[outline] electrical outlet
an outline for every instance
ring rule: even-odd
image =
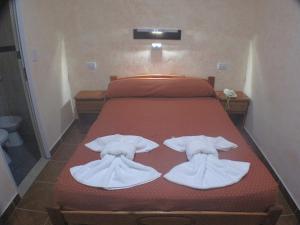
[[[226,63],[218,63],[217,65],[217,69],[222,71],[223,70],[227,70],[228,68],[228,64]]]
[[[97,67],[97,63],[95,62],[87,62],[86,64],[88,69],[91,71],[95,71]]]

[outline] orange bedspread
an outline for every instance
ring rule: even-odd
[[[264,211],[271,205],[275,203],[278,189],[278,185],[233,124],[218,101],[212,98],[125,98],[123,99],[111,99],[105,105],[100,115],[89,131],[84,141],[80,144],[62,172],[55,187],[55,195],[57,203],[66,209],[89,210],[132,210],[136,211],[149,210],[171,211],[180,210],[184,211],[191,210],[236,211]],[[187,160],[185,153],[180,153],[167,148],[162,144],[164,140],[173,136],[199,135],[216,136],[222,136],[240,146],[235,150],[219,153],[220,158],[252,162],[249,173],[239,183],[223,188],[207,190],[198,190],[170,183],[162,177],[150,183],[128,189],[111,191],[88,187],[76,182],[69,173],[69,167],[86,163],[90,161],[99,159],[99,154],[87,149],[84,144],[100,136],[109,135],[117,133],[139,135],[159,143],[160,147],[148,153],[136,154],[135,161],[152,167],[162,173],[166,173],[174,166]]]

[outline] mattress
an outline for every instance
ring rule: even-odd
[[[112,99],[105,103],[101,113],[91,128],[83,141],[77,148],[60,175],[54,189],[56,203],[64,209],[81,210],[128,211],[146,211],[150,210],[161,211],[243,211],[264,211],[275,203],[278,189],[278,185],[264,165],[258,158],[233,124],[219,102],[213,98],[121,98]],[[166,138],[190,135],[222,136],[239,145],[237,149],[219,154],[219,158],[251,162],[250,172],[239,183],[226,187],[207,190],[198,190],[168,182],[162,177],[150,183],[127,189],[110,191],[86,186],[75,181],[70,175],[69,168],[78,165],[99,159],[100,155],[86,148],[84,144],[100,136],[109,135],[118,133],[122,134],[139,135],[159,143],[160,147],[148,153],[136,154],[135,161],[154,168],[163,174],[169,171],[174,166],[187,160],[185,153],[174,151],[161,144]]]

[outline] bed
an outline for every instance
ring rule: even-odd
[[[278,186],[265,166],[258,158],[233,124],[217,99],[213,97],[154,97],[150,96],[140,97],[117,96],[106,102],[100,114],[83,141],[77,148],[74,154],[68,162],[59,177],[55,187],[55,200],[59,207],[47,209],[52,222],[54,225],[71,224],[131,225],[135,224],[152,225],[160,224],[185,225],[191,224],[200,225],[232,225],[237,224],[248,225],[275,225],[281,213],[281,207],[275,204],[278,190]],[[162,177],[152,182],[139,186],[127,189],[111,191],[90,187],[77,183],[70,175],[69,168],[75,165],[80,165],[100,158],[98,153],[88,150],[84,144],[100,136],[110,135],[115,133],[139,135],[159,143],[160,147],[154,151],[134,156],[136,161],[151,166],[163,174],[167,172],[174,166],[187,160],[185,154],[170,150],[162,144],[165,139],[175,136],[195,135],[202,134],[210,136],[223,136],[239,145],[239,150],[219,153],[221,158],[251,162],[251,168],[248,174],[238,183],[227,187],[207,190],[197,190],[168,182]],[[176,79],[178,76],[155,76],[155,79]],[[212,86],[214,83],[214,78],[210,77],[208,81]],[[144,76],[137,79],[149,79],[153,76]],[[119,80],[116,76],[111,80]]]

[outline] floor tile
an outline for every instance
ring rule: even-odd
[[[299,224],[296,217],[294,216],[281,216],[279,220],[276,225],[297,225]]]
[[[54,185],[52,184],[35,182],[30,188],[23,198],[17,206],[17,208],[18,208],[41,211],[46,212],[46,208],[49,207],[53,207],[55,206],[54,202],[53,193],[53,189]]]
[[[91,115],[82,115],[81,114],[80,119],[76,120],[71,127],[70,130],[74,129],[78,129],[81,132],[85,134],[86,134],[92,124],[93,124],[97,117],[97,115],[93,114]]]
[[[293,212],[293,211],[286,200],[281,192],[280,191],[277,198],[277,202],[283,207],[283,211],[282,213],[283,215],[292,214]]]
[[[67,133],[66,134],[62,139],[62,143],[67,144],[76,145],[80,143],[84,138],[86,134],[79,132],[81,131],[76,130],[72,130]]]
[[[63,161],[67,161],[69,159],[76,149],[77,145],[72,145],[61,143],[57,148],[52,158],[54,160]]]
[[[63,168],[65,164],[65,162],[60,161],[56,161],[50,160],[47,164],[46,166],[39,175],[36,180],[40,182],[56,183],[57,178]]]
[[[45,213],[34,212],[17,209],[16,209],[9,219],[6,223],[6,225],[44,225],[46,222],[48,215]]]
[[[45,225],[53,225],[50,220],[49,218],[48,218]]]
[[[15,181],[18,186],[26,176],[28,173],[34,166],[37,162],[40,157],[35,156],[31,151],[38,151],[38,149],[34,150],[29,150],[38,147],[34,145],[29,145],[28,143],[24,143],[23,145],[15,147],[10,147],[5,149],[8,151],[6,151],[11,161],[9,164],[9,166]]]

